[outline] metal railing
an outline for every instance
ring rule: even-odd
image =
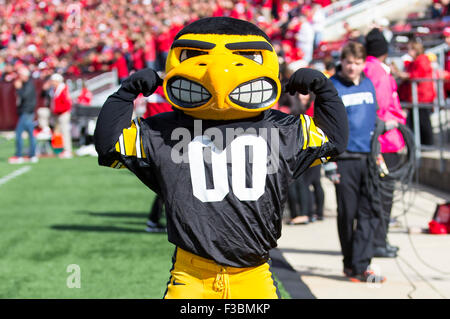
[[[90,79],[85,80],[85,84],[88,90],[92,92],[98,91],[99,89],[103,88],[107,89],[116,86],[118,83],[118,79],[117,72],[114,68],[112,71],[103,73]],[[75,81],[69,80],[66,81],[69,88],[69,93],[72,100],[76,100],[76,98],[80,95],[82,88],[83,79],[76,79]]]
[[[342,0],[333,3],[327,6],[322,9],[325,16],[329,17],[334,14],[338,13],[354,5],[356,1],[360,2],[362,0]]]
[[[444,150],[447,143],[447,136],[449,128],[448,114],[447,114],[450,109],[450,105],[448,105],[445,98],[444,83],[447,80],[434,78],[424,78],[420,79],[410,79],[411,85],[412,103],[402,103],[403,108],[411,109],[413,117],[413,130],[416,149],[416,158],[419,164],[422,150],[439,150],[439,169],[441,173],[445,171],[445,163]],[[419,109],[431,109],[438,110],[439,141],[437,147],[435,143],[431,146],[426,146],[421,144],[420,124]],[[432,82],[437,90],[437,94],[435,100],[431,103],[419,103],[418,96],[418,82]],[[442,118],[441,111],[444,111],[444,121]]]
[[[447,52],[449,48],[447,44],[446,43],[442,43],[436,46],[425,50],[425,53],[430,54],[435,54],[437,58],[437,61],[441,70],[444,70],[445,68],[445,60],[446,52]]]
[[[346,20],[348,18],[360,12],[365,10],[376,6],[383,2],[389,1],[387,0],[342,0],[334,3],[324,8],[324,13],[327,19],[324,26],[334,25],[340,21]]]

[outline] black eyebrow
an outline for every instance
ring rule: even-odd
[[[208,42],[195,40],[182,39],[174,41],[171,47],[172,49],[178,47],[187,47],[200,49],[204,49],[208,50],[213,49],[216,45],[216,44]]]
[[[232,50],[264,50],[273,51],[273,50],[272,46],[268,43],[263,41],[254,41],[250,42],[245,42],[229,43],[225,45],[226,48]]]

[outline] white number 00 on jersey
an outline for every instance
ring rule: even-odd
[[[189,143],[188,148],[189,163],[193,193],[194,196],[203,202],[211,202],[222,201],[229,192],[227,164],[227,149],[221,150],[217,149],[208,136],[197,136]],[[267,171],[267,144],[264,138],[260,136],[250,135],[241,135],[233,140],[230,144],[231,161],[232,173],[231,171],[232,189],[235,196],[242,201],[255,201],[264,194]],[[211,149],[211,159],[212,173],[214,188],[207,190],[205,165],[203,157],[203,149],[207,147]],[[246,146],[250,146],[253,151],[252,158],[252,166],[246,164]],[[252,167],[252,187],[246,187],[246,169]]]

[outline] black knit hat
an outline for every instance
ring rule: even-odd
[[[378,28],[373,28],[366,36],[366,47],[367,55],[370,56],[379,57],[387,53],[388,51],[388,44],[384,36],[380,31]]]

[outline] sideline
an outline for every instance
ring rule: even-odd
[[[20,168],[5,176],[1,178],[0,179],[0,186],[1,186],[11,180],[31,170],[31,166],[25,166],[21,168]]]
[[[283,286],[290,295],[292,299],[315,299],[317,298],[311,291],[307,285],[302,281],[300,276],[294,269],[287,261],[283,256],[281,252],[278,248],[273,248],[275,249],[270,250],[270,257],[272,260],[272,264],[271,268],[275,274],[278,280],[282,282]]]

